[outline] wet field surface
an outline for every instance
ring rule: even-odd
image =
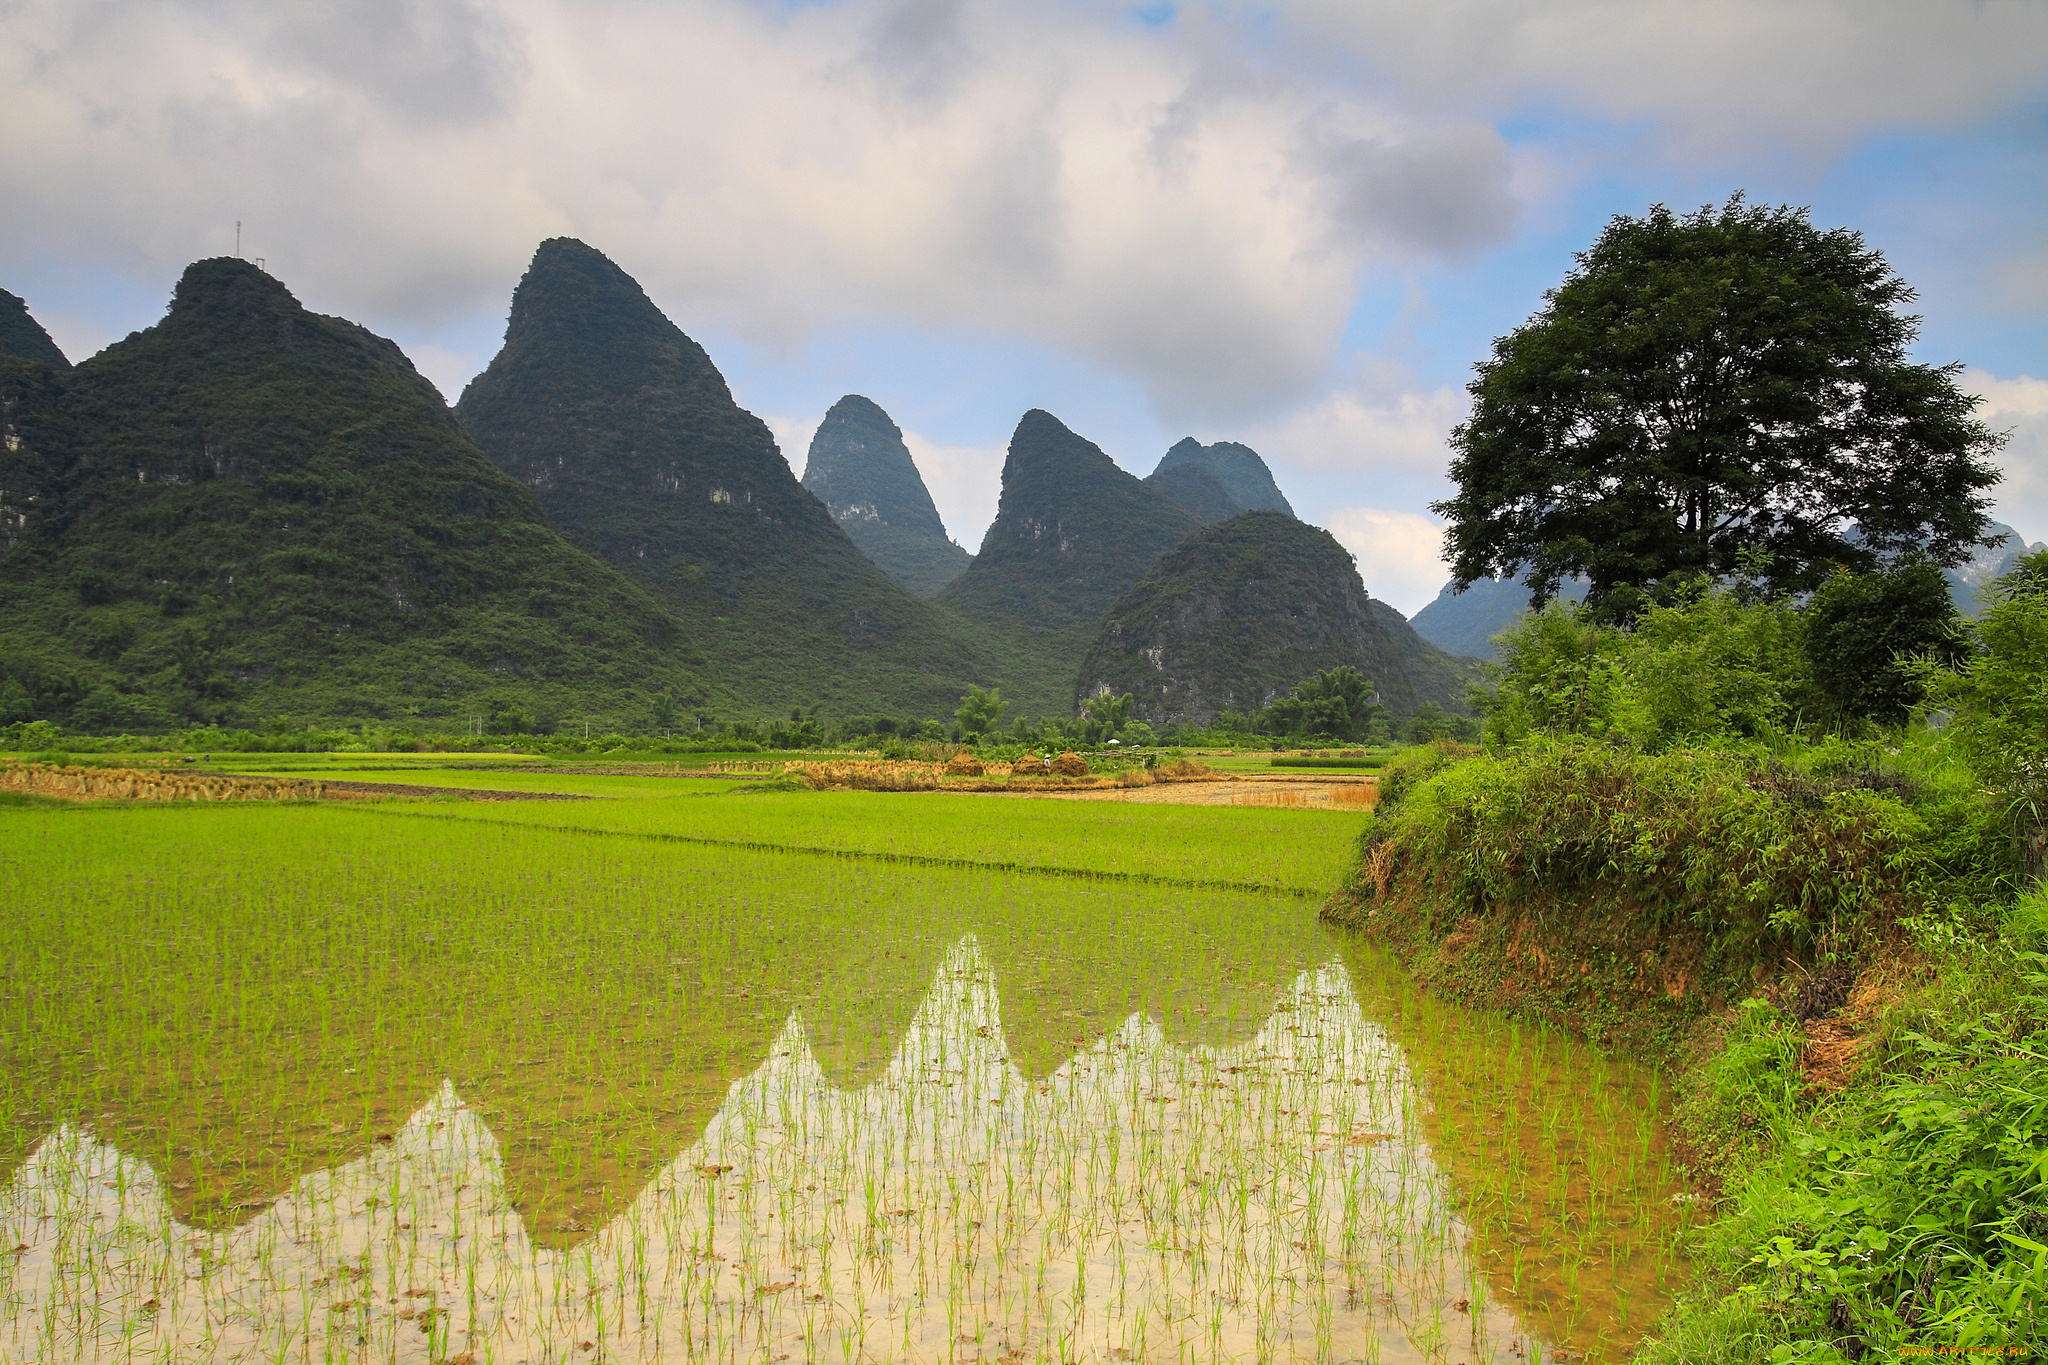
[[[1690,1207],[1668,1161],[1650,1079],[1572,1043],[1425,1000],[1370,950],[1319,928],[1305,898],[673,844],[552,827],[380,818],[376,811],[294,808],[8,812],[0,891],[11,903],[0,998],[7,1127],[0,1162],[1,1360],[849,1360],[1620,1360],[1685,1277],[1674,1243]],[[1214,810],[1210,841],[1270,835],[1281,819],[1305,841],[1350,839],[1361,816]]]

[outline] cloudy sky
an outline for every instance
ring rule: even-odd
[[[1721,202],[1734,189],[1860,230],[1920,292],[1923,361],[1962,361],[1991,421],[2014,432],[1997,514],[2035,541],[2048,529],[2048,0],[1284,0],[1239,4],[961,0],[0,0],[0,285],[22,295],[74,361],[159,318],[184,264],[242,246],[316,310],[351,317],[397,340],[452,400],[496,350],[512,289],[539,239],[572,234],[611,254],[722,367],[743,404],[770,421],[799,472],[814,424],[842,393],[867,394],[902,425],[954,538],[974,549],[994,512],[1003,446],[1022,411],[1043,406],[1140,475],[1179,437],[1244,440],[1264,454],[1296,508],[1354,549],[1370,590],[1412,614],[1445,580],[1428,501],[1446,494],[1444,434],[1461,417],[1470,365],[1531,312],[1611,214]]]

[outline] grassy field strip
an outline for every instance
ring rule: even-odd
[[[1090,803],[1083,814],[1064,802],[1000,801],[984,796],[849,793],[758,793],[727,800],[610,802],[600,805],[469,808],[456,804],[427,811],[411,806],[368,807],[363,813],[376,817],[417,816],[641,836],[760,850],[864,855],[917,866],[980,868],[1122,878],[1196,887],[1324,896],[1341,876],[1363,817],[1273,809]]]

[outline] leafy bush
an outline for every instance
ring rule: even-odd
[[[1892,1075],[1850,1095],[1834,1108],[1796,1114],[1787,1091],[1798,1070],[1785,1065],[1785,1049],[1797,1036],[1768,1005],[1752,1000],[1719,1067],[1722,1093],[1751,1100],[1769,1096],[1780,1153],[1754,1170],[1735,1192],[1731,1214],[1710,1234],[1707,1287],[1679,1308],[1662,1341],[1644,1353],[1652,1363],[1703,1358],[1817,1362],[1860,1360],[1920,1343],[1967,1353],[2048,1341],[2048,1094],[2039,1079],[2048,1060],[2048,958],[2010,937],[1991,950],[1998,960],[1978,965],[2020,985],[2004,1008],[1983,1014],[1949,1013],[1909,1039],[1913,1047]],[[2036,919],[2048,912],[2037,892]]]
[[[1669,605],[1647,605],[1630,631],[1603,623],[1581,605],[1556,601],[1497,638],[1502,661],[1497,685],[1485,698],[1488,741],[1509,744],[1543,731],[1623,740],[1651,750],[1717,739],[1763,739],[1793,728],[1812,701],[1810,675],[1801,646],[1803,623],[1797,610],[1784,600],[1759,600],[1739,585],[1720,587],[1699,581],[1675,593]]]
[[[2014,811],[2035,827],[2048,819],[2048,660],[2048,550],[2028,556],[1994,588],[1995,600],[1987,607],[1975,629],[1982,650],[1955,673],[1926,665],[1918,673],[1935,704],[1954,708],[1949,730],[1957,747],[1981,773],[2004,792]]]
[[[1961,619],[1941,570],[1925,557],[1912,556],[1871,574],[1837,570],[1815,593],[1806,611],[1805,650],[1816,690],[1838,718],[1899,726],[1922,699],[1923,683],[1912,661],[1930,657],[1952,667],[1967,648]]]

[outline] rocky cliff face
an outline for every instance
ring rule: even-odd
[[[968,682],[998,682],[996,665],[948,619],[914,599],[857,549],[821,501],[798,484],[764,423],[738,406],[709,356],[657,309],[629,274],[583,242],[558,237],[542,244],[515,294],[503,349],[457,404],[459,421],[491,458],[533,491],[552,525],[600,557],[627,570],[690,628],[734,690],[762,706],[823,705],[829,715],[878,710],[949,714]]]
[[[48,391],[31,444],[49,472],[39,508],[3,561],[11,605],[5,639],[108,689],[85,726],[162,724],[287,709],[306,715],[444,714],[472,705],[477,694],[506,686],[530,704],[547,693],[615,703],[622,671],[660,678],[686,695],[716,696],[680,629],[639,589],[547,529],[532,496],[482,455],[397,347],[348,321],[308,313],[279,281],[236,258],[201,261],[184,272],[164,322],[107,348]]]
[[[1235,503],[1244,510],[1277,510],[1293,516],[1293,510],[1279,489],[1263,459],[1251,448],[1235,442],[1219,442],[1205,446],[1190,436],[1175,444],[1162,458],[1151,477],[1155,479],[1173,470],[1191,465],[1207,469]]]
[[[1397,611],[1368,597],[1350,556],[1329,533],[1276,511],[1253,511],[1194,532],[1112,606],[1079,671],[1078,696],[1132,693],[1134,714],[1150,722],[1208,723],[1224,710],[1256,711],[1316,672],[1345,665],[1356,667],[1377,686],[1381,703],[1397,718],[1406,718],[1425,701],[1462,713],[1473,661],[1451,657],[1416,634]]]
[[[812,439],[802,486],[822,501],[848,537],[879,567],[910,593],[927,598],[965,571],[972,557],[948,537],[928,491],[895,424],[878,405],[860,395],[847,395],[832,406]]]

